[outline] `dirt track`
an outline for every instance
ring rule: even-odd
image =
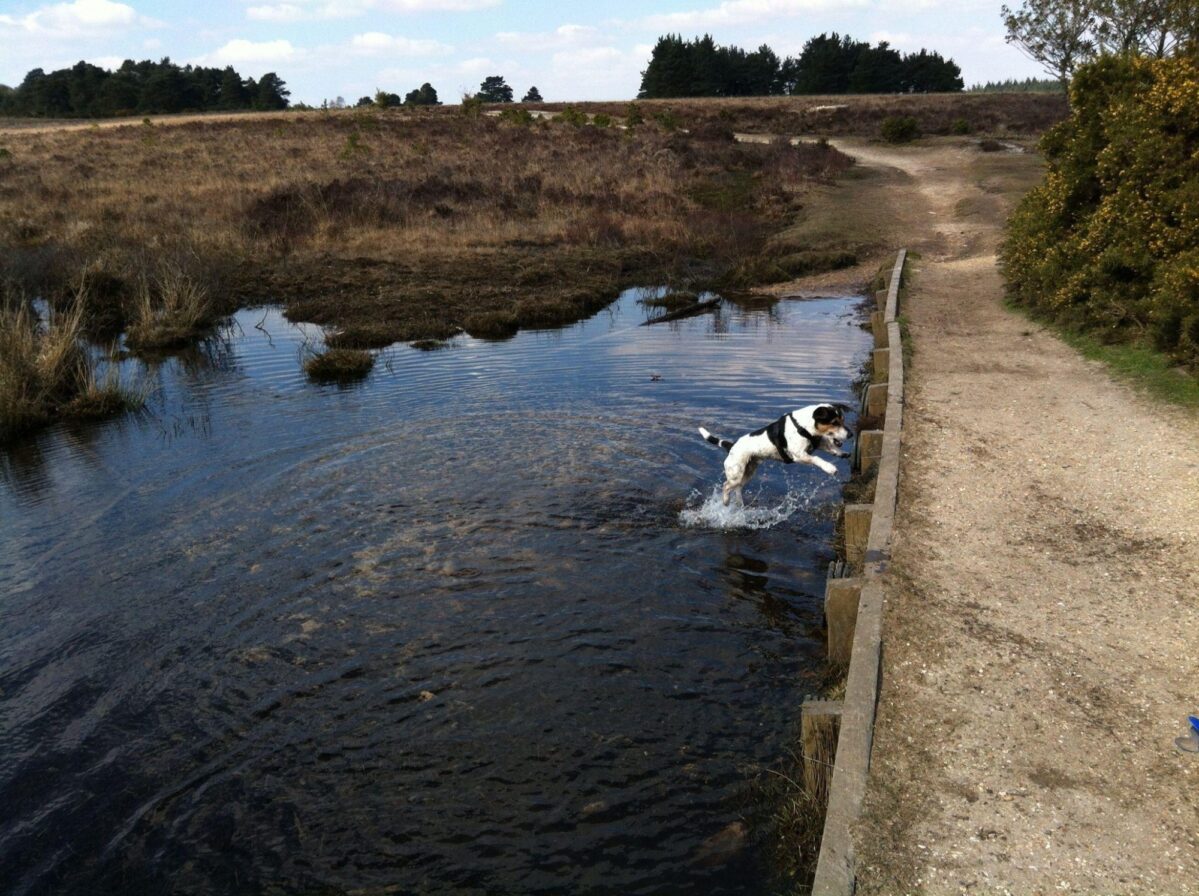
[[[1035,324],[1005,309],[993,251],[1007,206],[1037,172],[1030,156],[986,155],[963,145],[903,149],[845,143],[864,164],[891,167],[903,242],[921,254],[905,309],[915,350],[905,424],[900,513],[884,633],[884,674],[866,815],[858,830],[860,893],[1199,893],[1199,755],[1178,753],[1172,740],[1185,732],[1185,714],[1199,710],[1199,432],[1195,417],[1139,397]]]

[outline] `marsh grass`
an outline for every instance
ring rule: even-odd
[[[79,419],[111,416],[140,406],[145,398],[121,386],[117,369],[112,365],[101,379],[97,374],[97,362],[84,343],[85,304],[80,298],[66,310],[49,309],[46,320],[42,321],[27,298],[8,292],[0,306],[0,445],[59,418]]]
[[[314,351],[308,354],[303,363],[304,370],[311,379],[318,382],[348,383],[361,380],[368,376],[375,364],[375,357],[368,351],[356,349],[334,348],[327,348],[322,351]]]
[[[126,344],[134,351],[163,351],[188,345],[212,327],[217,316],[206,286],[180,267],[167,265],[153,279],[142,274],[132,309],[132,318],[126,331]]]

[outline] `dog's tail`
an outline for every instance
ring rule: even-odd
[[[707,441],[722,448],[727,452],[733,447],[734,442],[727,439],[720,439],[713,435],[704,428],[699,426],[698,430],[702,437]]]

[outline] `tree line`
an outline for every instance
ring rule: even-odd
[[[149,114],[197,111],[274,110],[288,108],[290,92],[276,73],[268,73],[259,78],[244,78],[231,67],[179,66],[164,58],[158,62],[126,60],[115,72],[81,61],[74,66],[47,73],[40,68],[32,69],[15,89],[0,84],[0,115],[42,117],[108,117],[133,114]]]
[[[919,92],[952,92],[964,89],[959,66],[937,53],[925,49],[904,55],[884,41],[874,45],[834,33],[809,38],[798,57],[781,58],[766,44],[751,52],[738,47],[717,45],[710,34],[688,41],[677,35],[660,36],[641,79],[640,98]]]

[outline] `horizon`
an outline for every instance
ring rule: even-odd
[[[518,98],[535,85],[547,102],[634,99],[657,37],[673,32],[688,39],[710,33],[717,43],[753,49],[767,43],[780,57],[798,56],[808,38],[833,31],[873,43],[885,41],[902,52],[935,51],[959,64],[966,86],[1046,75],[1039,65],[1005,42],[998,2],[935,0],[842,0],[744,0],[663,2],[650,9],[622,0],[598,8],[580,3],[519,3],[489,0],[216,0],[198,17],[183,0],[126,3],[113,0],[75,0],[69,3],[5,2],[0,18],[0,33],[11,50],[0,63],[0,83],[15,87],[36,67],[50,72],[84,61],[113,71],[126,59],[169,59],[179,65],[232,66],[245,78],[276,72],[291,92],[291,101],[315,106],[341,98],[348,104],[381,90],[402,94],[430,82],[443,102],[456,102],[491,75],[503,76]]]

